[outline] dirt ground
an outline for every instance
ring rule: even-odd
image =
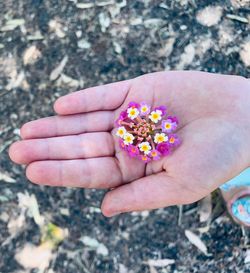
[[[179,208],[173,207],[147,212],[127,214],[108,219],[102,215],[99,206],[105,191],[41,187],[28,182],[24,174],[24,168],[11,163],[7,153],[9,144],[19,138],[19,128],[24,122],[53,114],[52,108],[53,102],[59,96],[78,89],[133,77],[149,72],[174,69],[199,70],[250,77],[250,0],[217,1],[197,0],[162,1],[152,0],[139,1],[125,0],[80,1],[76,0],[6,0],[0,2],[0,242],[0,273],[44,272],[57,273],[83,272],[90,273],[168,273],[191,273],[200,272],[242,273],[250,272],[250,250],[247,232],[236,225],[226,216],[224,207],[215,193],[212,200]]]

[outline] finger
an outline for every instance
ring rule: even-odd
[[[107,193],[104,198],[102,205],[102,211],[104,215],[108,217],[119,214],[125,212],[137,211],[153,209],[158,208],[191,202],[194,202],[195,197],[191,193],[188,197],[185,195],[182,196],[183,187],[172,178],[166,175],[168,174],[162,172],[158,174],[148,176],[140,179],[128,184],[119,187]]]
[[[74,114],[84,112],[88,112],[100,110],[110,110],[115,109],[121,105],[125,99],[129,90],[131,81],[128,80],[95,87],[89,88],[84,90],[78,91],[68,95],[61,97],[55,102],[54,107],[55,110],[58,114],[63,115]]]
[[[86,158],[106,156],[110,156],[114,154],[114,148],[113,139],[110,133],[104,132],[100,133],[89,133],[73,136],[57,137],[53,138],[41,139],[37,139],[25,140],[14,143],[10,148],[9,152],[11,159],[15,162],[19,164],[28,164],[34,161],[58,159],[73,159]]]
[[[55,186],[72,187],[95,188],[110,188],[118,186],[122,183],[122,177],[115,158],[111,157],[105,157],[101,158],[96,158],[81,160],[44,161],[40,161],[34,162],[29,165],[26,170],[26,174],[29,180],[37,184]]]
[[[21,129],[21,136],[23,139],[38,138],[59,136],[68,135],[78,134],[87,132],[108,131],[113,128],[114,113],[110,111],[100,111],[97,112],[81,114],[65,116],[56,116],[48,117],[29,122],[23,125]]]

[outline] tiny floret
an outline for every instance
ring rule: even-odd
[[[165,142],[169,139],[168,138],[165,133],[156,133],[155,137],[154,138],[154,142],[158,144],[159,143]]]
[[[146,155],[150,153],[151,147],[149,143],[150,142],[143,142],[138,145],[140,150],[141,151],[145,153],[143,154],[147,154]]]
[[[138,117],[139,113],[139,110],[138,109],[134,107],[130,107],[129,109],[128,107],[127,113],[129,118],[133,120],[134,119],[137,117]]]
[[[125,145],[128,145],[133,143],[133,140],[136,138],[130,133],[126,133],[124,136],[124,141]]]
[[[156,111],[152,111],[149,117],[151,121],[155,122],[153,123],[158,123],[162,118],[162,112],[159,110],[154,110]]]
[[[123,126],[119,127],[117,130],[116,135],[122,138],[123,138],[126,132],[126,128]]]

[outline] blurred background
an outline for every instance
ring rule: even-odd
[[[0,0],[0,273],[44,272],[55,273],[81,272],[86,273],[168,273],[209,272],[241,273],[250,272],[250,260],[249,239],[245,231],[233,223],[226,215],[224,205],[215,193],[198,203],[182,207],[171,207],[150,212],[132,213],[108,219],[102,216],[99,206],[105,191],[41,187],[28,182],[24,174],[24,168],[11,163],[7,154],[9,145],[14,141],[19,139],[19,128],[24,122],[53,114],[52,105],[56,98],[69,92],[87,87],[130,78],[146,73],[162,70],[191,69],[250,77],[250,0],[201,1],[197,0],[169,0],[165,1],[149,0],[142,1],[118,0],[85,1],[71,0]]]

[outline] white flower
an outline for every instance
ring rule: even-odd
[[[160,143],[165,142],[169,139],[168,138],[164,133],[157,133],[154,138],[154,142],[156,143]]]
[[[162,118],[162,112],[159,110],[155,110],[157,111],[153,111],[151,112],[149,117],[151,120],[152,121],[155,123],[159,122]]]
[[[139,110],[138,109],[134,107],[131,107],[127,109],[128,117],[131,119],[135,119],[139,114]]]
[[[143,142],[138,145],[140,150],[141,151],[145,153],[143,154],[149,154],[151,149],[151,147],[149,143],[150,142]]]
[[[125,133],[124,138],[123,136],[124,142],[125,145],[133,144],[134,136],[133,135],[129,133]]]
[[[116,135],[122,138],[123,138],[126,132],[127,132],[124,126],[120,127],[117,129]]]

